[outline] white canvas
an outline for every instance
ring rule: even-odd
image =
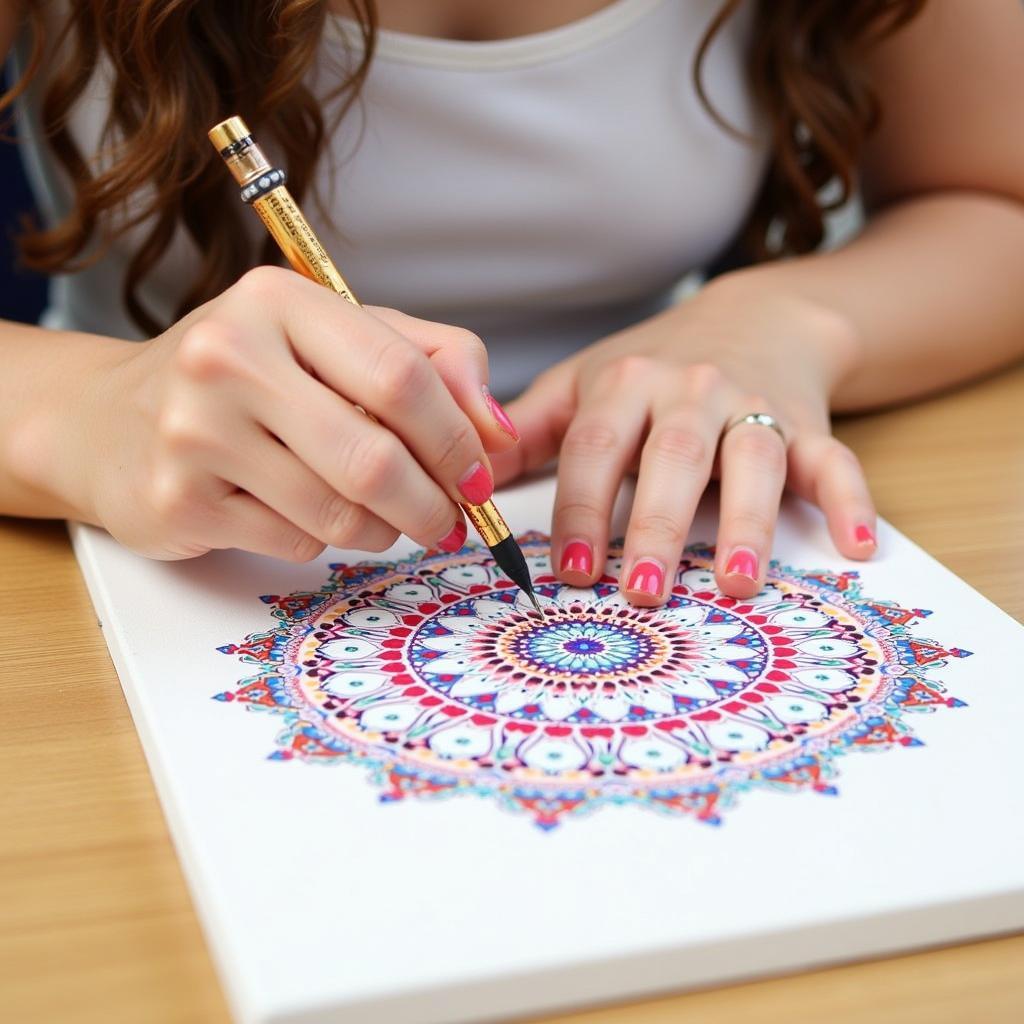
[[[628,801],[569,816],[548,830],[483,794],[384,802],[364,766],[269,759],[282,721],[211,697],[234,690],[255,669],[217,650],[275,625],[260,596],[317,590],[331,574],[327,563],[359,561],[368,556],[335,551],[299,566],[230,551],[179,564],[149,561],[125,551],[100,530],[73,525],[73,541],[151,768],[179,855],[236,1017],[243,1022],[477,1022],[677,989],[995,933],[1024,926],[1024,671],[1024,629],[885,523],[879,523],[880,556],[868,563],[845,563],[831,545],[818,512],[794,500],[784,510],[773,554],[783,565],[805,569],[858,570],[863,595],[933,612],[910,632],[974,654],[944,659],[930,674],[966,706],[903,715],[920,744],[837,757],[836,795],[754,786],[739,792],[717,826]],[[544,479],[499,494],[497,502],[514,530],[548,530],[553,484]],[[714,540],[714,509],[701,510],[690,540]],[[404,557],[414,549],[400,544],[381,559]]]

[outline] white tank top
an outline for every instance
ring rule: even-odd
[[[329,220],[309,197],[303,207],[346,279],[365,303],[393,306],[418,316],[465,326],[481,334],[489,349],[493,390],[504,398],[525,387],[538,371],[579,348],[662,309],[682,276],[712,260],[741,227],[761,181],[766,145],[741,141],[718,126],[702,106],[691,81],[695,48],[722,0],[617,0],[588,17],[549,31],[498,41],[453,41],[384,30],[362,96],[332,137],[317,169],[316,186]],[[140,336],[120,303],[122,273],[140,232],[136,229],[94,268],[54,279],[44,325],[131,338]],[[740,131],[756,135],[760,123],[745,82],[745,51],[750,21],[748,7],[718,35],[705,63],[705,85],[715,109]],[[41,90],[37,85],[23,105],[21,126],[29,175],[45,215],[56,219],[67,206],[67,191],[53,159],[40,145],[35,112]],[[168,319],[195,265],[195,247],[182,231],[143,288],[142,299],[157,315]],[[310,81],[318,95],[327,93],[354,60],[358,37],[352,20],[331,15]],[[102,71],[74,111],[71,129],[86,153],[95,151],[106,112]],[[246,227],[255,243],[264,231],[253,213]]]

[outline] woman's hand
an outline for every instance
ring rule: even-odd
[[[141,553],[160,558],[187,558],[214,548],[238,547],[291,560],[308,560],[328,545],[377,551],[388,548],[402,531],[423,545],[456,550],[467,536],[459,501],[482,503],[494,489],[487,452],[514,445],[515,431],[486,390],[487,366],[484,345],[468,331],[417,319],[389,309],[357,307],[289,270],[260,267],[149,343],[123,346],[112,366],[82,386],[88,404],[83,416],[49,412],[46,422],[65,426],[41,432],[56,441],[44,447],[52,455],[37,484],[62,492],[68,506]]]
[[[836,547],[846,557],[867,558],[875,551],[875,513],[861,467],[852,452],[830,435],[829,392],[856,361],[857,341],[847,323],[832,312],[763,287],[751,276],[714,282],[695,298],[594,345],[545,372],[509,409],[523,437],[519,447],[494,458],[499,483],[543,464],[560,451],[551,558],[560,578],[574,585],[591,585],[603,570],[612,506],[623,475],[638,466],[638,481],[625,544],[621,589],[633,603],[652,606],[664,602],[698,501],[713,473],[721,477],[721,511],[715,568],[720,590],[734,597],[752,596],[763,586],[783,485],[822,506]],[[731,420],[752,413],[768,413],[778,421],[786,440],[764,425],[743,424],[726,429]]]

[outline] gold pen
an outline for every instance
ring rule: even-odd
[[[240,117],[233,116],[211,128],[207,135],[241,188],[240,198],[255,210],[293,268],[302,275],[330,289],[357,306],[361,304],[341,275],[287,189],[285,170],[271,166]],[[459,503],[493,555],[495,562],[528,596],[537,612],[542,614],[525,559],[508,526],[492,501],[478,505]]]

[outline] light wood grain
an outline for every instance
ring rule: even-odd
[[[20,1023],[227,1022],[227,1012],[105,644],[61,525],[0,520],[0,709],[0,1018]],[[837,432],[863,457],[881,511],[895,525],[1019,620],[1024,614],[1024,366],[969,388],[915,406],[841,423]],[[554,1018],[545,1024],[665,1024],[681,1021],[717,1024],[739,1021],[829,1020],[830,1024],[907,1024],[972,1021],[1000,1024],[1024,1020],[1024,935]]]

